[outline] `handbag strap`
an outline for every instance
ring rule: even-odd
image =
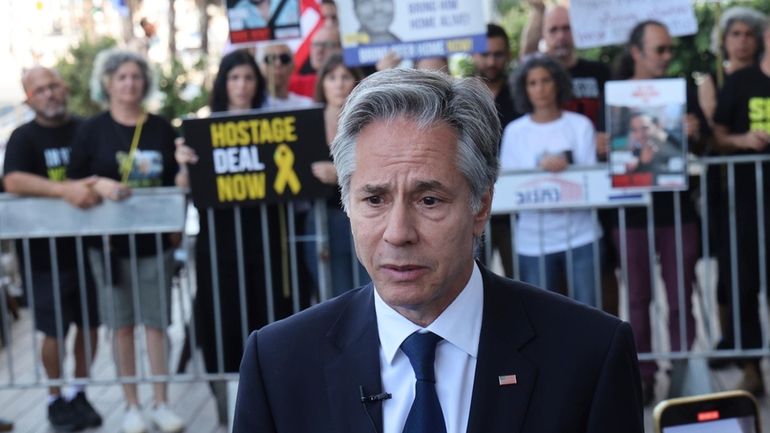
[[[121,177],[121,184],[126,184],[132,168],[139,142],[146,115],[142,114],[139,119],[135,127],[128,156],[121,165],[120,169]]]

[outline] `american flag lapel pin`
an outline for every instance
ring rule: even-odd
[[[510,375],[504,375],[498,376],[499,386],[513,385],[517,384],[517,378],[516,374],[512,374]]]

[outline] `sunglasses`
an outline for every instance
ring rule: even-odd
[[[667,52],[673,54],[675,53],[675,47],[672,45],[662,45],[654,48],[655,52],[659,55],[662,55]]]
[[[286,65],[291,64],[293,59],[291,55],[286,53],[280,54],[274,54],[264,55],[263,62],[268,65],[279,64]]]

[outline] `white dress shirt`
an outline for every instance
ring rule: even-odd
[[[483,311],[483,285],[480,271],[474,262],[472,274],[465,288],[438,318],[426,328],[422,328],[405,318],[385,303],[378,293],[374,291],[375,305],[380,343],[380,370],[383,392],[391,393],[393,398],[383,401],[383,433],[401,433],[414,399],[416,378],[408,357],[400,350],[401,343],[413,332],[424,329],[442,337],[436,348],[435,367],[436,389],[446,425],[447,433],[466,433],[472,397]]]

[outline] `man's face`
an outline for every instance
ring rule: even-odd
[[[318,71],[331,54],[341,53],[340,35],[336,27],[322,26],[315,34],[312,40],[310,52],[310,62],[313,69]]]
[[[321,14],[323,18],[324,22],[324,26],[338,28],[339,24],[337,10],[336,5],[332,3],[322,3],[320,6]]]
[[[293,56],[289,46],[282,44],[269,46],[265,48],[263,57],[261,60],[262,72],[268,82],[272,81],[278,93],[282,93],[282,90],[288,89],[289,77],[293,67]]]
[[[27,97],[27,103],[35,112],[37,117],[41,118],[47,121],[55,121],[66,117],[67,105],[68,89],[59,77],[49,70],[42,68],[37,68],[27,73],[24,80],[24,87]]]
[[[477,53],[473,55],[473,59],[477,75],[489,81],[495,82],[503,78],[505,73],[508,62],[510,58],[510,54],[507,42],[504,38],[500,37],[487,38],[487,51],[482,53]]]
[[[643,46],[641,50],[637,47],[632,47],[631,51],[635,64],[635,69],[637,78],[651,79],[664,77],[673,57],[674,49],[673,42],[671,37],[666,29],[657,25],[648,25],[645,29],[643,39]]]
[[[427,129],[419,129],[413,120],[400,117],[392,121],[377,120],[360,131],[356,145],[356,168],[350,183],[349,213],[357,255],[372,278],[379,294],[387,304],[412,321],[425,326],[438,316],[464,288],[472,272],[474,237],[482,234],[489,212],[491,193],[485,194],[480,211],[474,215],[470,208],[470,187],[457,167],[457,137],[453,128],[440,124]]]
[[[359,0],[354,2],[354,10],[360,24],[364,30],[370,33],[387,33],[394,17],[394,5],[392,0]]]
[[[251,0],[251,2],[259,11],[261,15],[266,22],[270,20],[270,0]]]
[[[551,56],[561,61],[569,60],[573,55],[575,48],[567,9],[563,7],[555,7],[546,14],[544,18],[543,31],[543,39],[545,40],[547,48],[547,53]]]
[[[634,143],[641,147],[648,143],[650,132],[652,125],[650,119],[645,116],[636,116],[631,118],[630,125],[630,133],[633,144]]]

